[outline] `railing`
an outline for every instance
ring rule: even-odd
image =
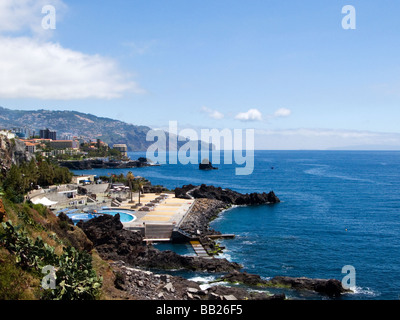
[[[175,230],[180,229],[181,224],[183,223],[190,214],[193,209],[194,205],[195,205],[196,199],[193,199],[193,202],[186,213],[183,219],[181,219],[181,221],[175,226]]]

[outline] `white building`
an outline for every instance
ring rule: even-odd
[[[1,130],[0,131],[0,135],[6,136],[9,139],[14,139],[16,137],[15,133],[12,133],[12,132],[8,130],[3,129]]]

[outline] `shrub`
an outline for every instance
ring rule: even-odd
[[[15,263],[23,269],[27,269],[40,274],[43,267],[49,265],[55,267],[56,271],[56,289],[53,290],[49,289],[43,292],[43,299],[68,300],[87,300],[96,299],[99,294],[99,290],[102,285],[102,278],[97,276],[92,266],[92,258],[88,253],[78,251],[72,247],[65,247],[61,256],[56,255],[54,247],[50,246],[39,237],[34,241],[28,237],[27,233],[18,226],[14,227],[10,221],[1,224],[2,228],[0,231],[0,243],[8,250],[15,255]]]
[[[18,300],[26,298],[25,292],[29,286],[27,276],[20,268],[16,268],[11,256],[6,256],[8,257],[0,258],[0,300]]]

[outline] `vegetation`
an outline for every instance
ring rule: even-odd
[[[133,198],[132,183],[133,182],[135,178],[132,172],[130,170],[127,175],[127,179],[129,184],[130,193],[130,197],[131,203],[133,202]]]
[[[63,252],[59,257],[55,252],[55,248],[44,242],[41,237],[37,237],[35,241],[30,238],[27,232],[20,227],[16,227],[9,221],[1,223],[2,229],[0,233],[0,243],[10,252],[14,254],[15,258],[15,263],[23,270],[28,270],[40,276],[45,266],[52,266],[56,269],[55,276],[56,284],[55,289],[50,289],[44,290],[41,298],[45,299],[64,300],[85,300],[96,299],[99,294],[102,282],[102,279],[98,277],[92,267],[91,256],[85,252],[80,252],[71,246],[64,248]]]
[[[143,185],[151,183],[146,179],[141,177],[134,177],[131,171],[126,176],[123,174],[108,176],[100,176],[99,179],[103,181],[108,181],[111,183],[122,183],[127,186],[130,186],[131,190],[135,192],[138,192],[143,186]]]
[[[114,159],[118,159],[118,160],[122,159],[122,156],[119,150],[113,149],[108,146],[109,145],[102,144],[100,140],[98,138],[96,143],[82,143],[80,146],[80,150],[87,153],[87,157],[91,158],[100,157],[108,157]]]
[[[34,286],[37,287],[39,286],[39,280],[33,277],[28,273],[24,272],[20,267],[16,266],[13,257],[7,254],[6,250],[0,247],[0,300],[29,300],[37,298],[39,296],[38,289],[37,292],[33,292],[29,289]]]
[[[73,174],[66,168],[61,167],[47,159],[40,158],[37,162],[34,158],[29,162],[18,165],[13,165],[6,175],[2,182],[2,189],[3,187],[5,197],[12,201],[12,202],[19,203],[23,202],[25,194],[34,189],[37,185],[44,187],[52,185],[69,183],[71,181]]]
[[[39,155],[32,161],[14,165],[0,177],[0,300],[38,299],[53,300],[87,300],[105,298],[112,291],[113,275],[110,266],[99,257],[96,251],[88,253],[84,244],[88,241],[83,231],[73,225],[63,226],[63,222],[44,206],[24,201],[26,194],[38,186],[45,187],[56,184],[71,183],[72,173],[66,168],[59,167],[54,160],[46,159]],[[54,270],[55,287],[47,289],[43,287],[47,275],[42,272],[47,265]],[[106,275],[107,291],[103,290],[103,279],[102,275]]]

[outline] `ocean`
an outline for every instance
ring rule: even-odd
[[[220,242],[226,247],[223,256],[244,266],[244,271],[261,275],[265,279],[278,275],[298,277],[343,279],[346,273],[342,273],[343,266],[353,266],[355,271],[355,293],[346,295],[340,299],[363,300],[400,300],[400,152],[382,151],[254,151],[254,171],[251,175],[235,176],[236,165],[217,165],[218,170],[202,171],[195,165],[172,164],[155,167],[128,169],[78,171],[74,173],[105,175],[110,172],[117,174],[132,171],[134,175],[148,178],[154,186],[159,184],[171,189],[187,184],[205,184],[218,186],[245,193],[274,191],[282,203],[251,207],[236,207],[226,211],[211,223],[211,227],[224,233],[234,233],[236,238]],[[288,297],[307,299],[326,299],[314,294],[285,292]],[[218,276],[176,272],[191,279],[213,280]],[[128,154],[133,159],[146,155],[142,151]],[[188,254],[187,247],[175,246],[175,251]],[[162,250],[172,246],[160,246]]]

